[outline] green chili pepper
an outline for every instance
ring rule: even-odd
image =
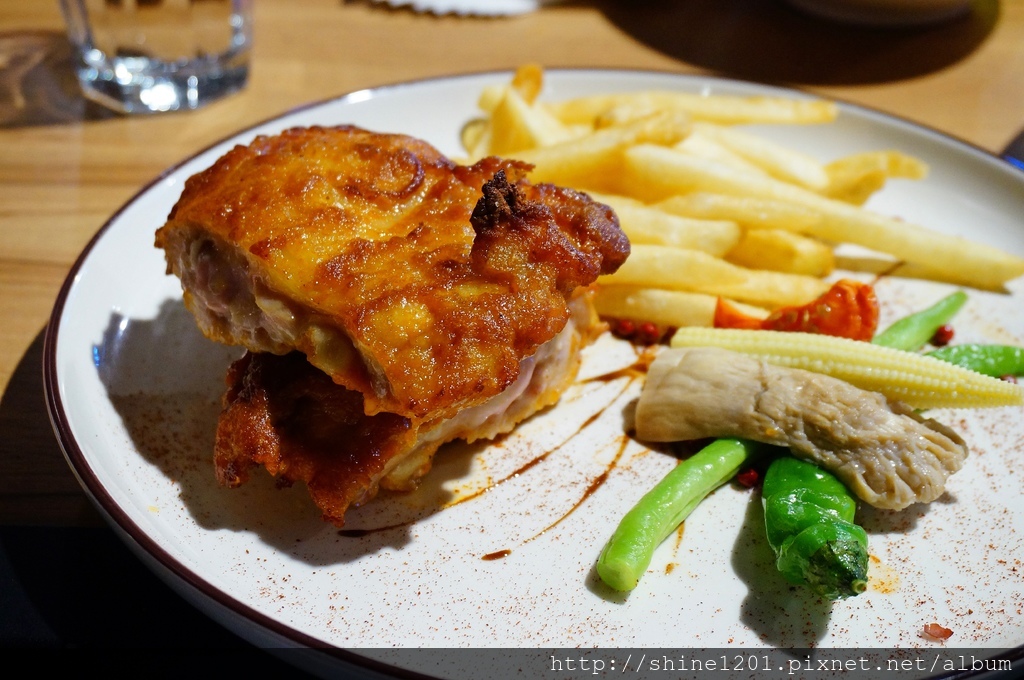
[[[808,586],[822,597],[834,600],[859,594],[866,589],[868,560],[867,535],[863,528],[853,523],[856,503],[843,484],[828,472],[808,462],[787,456],[774,460],[765,474],[762,489],[766,530],[769,542],[777,557],[776,566],[790,583]]]
[[[949,346],[926,353],[927,355],[992,377],[1015,376],[1024,375],[1024,348],[1014,346],[1000,345],[961,344]]]
[[[930,307],[900,319],[872,339],[874,344],[910,351],[916,351],[923,347],[934,336],[937,329],[946,324],[952,319],[967,300],[967,294],[962,291],[957,291],[944,298]]]
[[[755,445],[748,441],[736,439],[718,439],[677,465],[625,515],[597,561],[597,572],[605,583],[616,590],[627,591],[634,589],[649,565],[655,550],[679,525],[711,491],[728,481],[751,455]]]

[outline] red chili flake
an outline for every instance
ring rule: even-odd
[[[930,341],[933,346],[942,347],[948,345],[952,340],[954,336],[954,330],[952,326],[948,324],[938,327]]]
[[[660,341],[662,333],[654,323],[650,322],[643,322],[637,329],[638,340],[644,344],[654,344]]]
[[[739,472],[736,476],[736,481],[742,486],[748,488],[754,488],[760,481],[760,473],[754,468],[748,468]]]
[[[615,323],[613,331],[616,336],[623,338],[630,338],[636,333],[636,327],[633,321],[626,319],[621,319]]]
[[[933,622],[925,625],[923,629],[924,635],[939,640],[945,640],[951,637],[954,632],[950,629],[946,628],[937,623]]]

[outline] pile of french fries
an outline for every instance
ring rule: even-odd
[[[596,303],[602,316],[647,321],[671,327],[711,325],[719,296],[759,319],[778,307],[805,304],[824,293],[837,266],[837,246],[850,243],[884,256],[884,271],[996,291],[1024,272],[1024,260],[989,246],[943,234],[864,208],[865,202],[891,178],[923,179],[928,167],[921,160],[893,150],[865,152],[825,162],[742,129],[744,124],[826,124],[836,119],[838,108],[826,100],[702,95],[663,90],[601,95],[556,102],[542,101],[544,69],[529,64],[518,69],[509,83],[484,89],[479,101],[483,116],[464,125],[461,138],[470,161],[494,154],[533,163],[532,182],[549,182],[582,190],[613,208],[634,249],[620,271],[600,279]],[[840,263],[845,270],[879,271],[879,258],[842,258]]]

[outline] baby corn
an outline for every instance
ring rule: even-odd
[[[815,334],[790,332],[699,328],[681,328],[673,337],[671,343],[675,347],[712,346],[756,356],[772,364],[822,373],[843,380],[863,389],[879,392],[889,398],[902,401],[914,408],[958,408],[1024,405],[1024,390],[1019,385],[983,375],[930,357],[860,341]]]

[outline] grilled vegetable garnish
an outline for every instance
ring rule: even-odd
[[[1024,375],[1024,348],[1015,346],[999,345],[962,344],[942,348],[929,352],[925,355],[986,375],[999,378]]]
[[[754,450],[754,445],[748,441],[733,439],[720,439],[680,463],[652,489],[626,514],[601,554],[597,563],[598,574],[605,583],[616,590],[627,591],[634,589],[651,561],[654,551],[679,525],[709,493],[732,478]]]
[[[843,279],[837,282],[824,294],[808,304],[777,309],[764,319],[747,316],[723,298],[719,298],[714,315],[714,327],[813,333],[848,338],[855,340],[871,340],[877,326],[879,312],[877,299],[872,286],[855,281]]]
[[[635,422],[638,439],[651,442],[696,440],[711,437],[737,437],[790,448],[795,456],[818,463],[836,475],[861,499],[880,509],[902,509],[916,502],[931,502],[943,494],[948,477],[961,468],[969,452],[961,438],[942,424],[921,417],[904,404],[820,373],[773,365],[761,358],[709,346],[663,350],[649,368],[647,381],[637,405]],[[816,340],[837,340],[833,338],[796,333],[762,332],[770,336],[789,335]],[[862,342],[846,341],[878,350],[884,349]],[[733,331],[745,337],[760,331]]]
[[[967,300],[967,293],[958,291],[942,299],[930,307],[902,318],[871,339],[874,344],[902,350],[915,351],[921,349],[935,334],[938,329],[951,320]]]
[[[777,568],[790,583],[807,586],[823,597],[834,600],[859,594],[866,589],[868,561],[866,532],[853,522],[857,504],[844,486],[834,476],[812,464],[787,456],[774,460],[765,475],[762,489],[767,537],[777,557]]]
[[[714,346],[758,357],[770,364],[813,371],[835,377],[866,390],[875,391],[919,409],[931,408],[982,407],[1024,405],[1024,391],[1018,386],[925,356],[881,346],[876,344],[822,335],[774,331],[692,328],[682,328],[673,336],[672,347]]]

